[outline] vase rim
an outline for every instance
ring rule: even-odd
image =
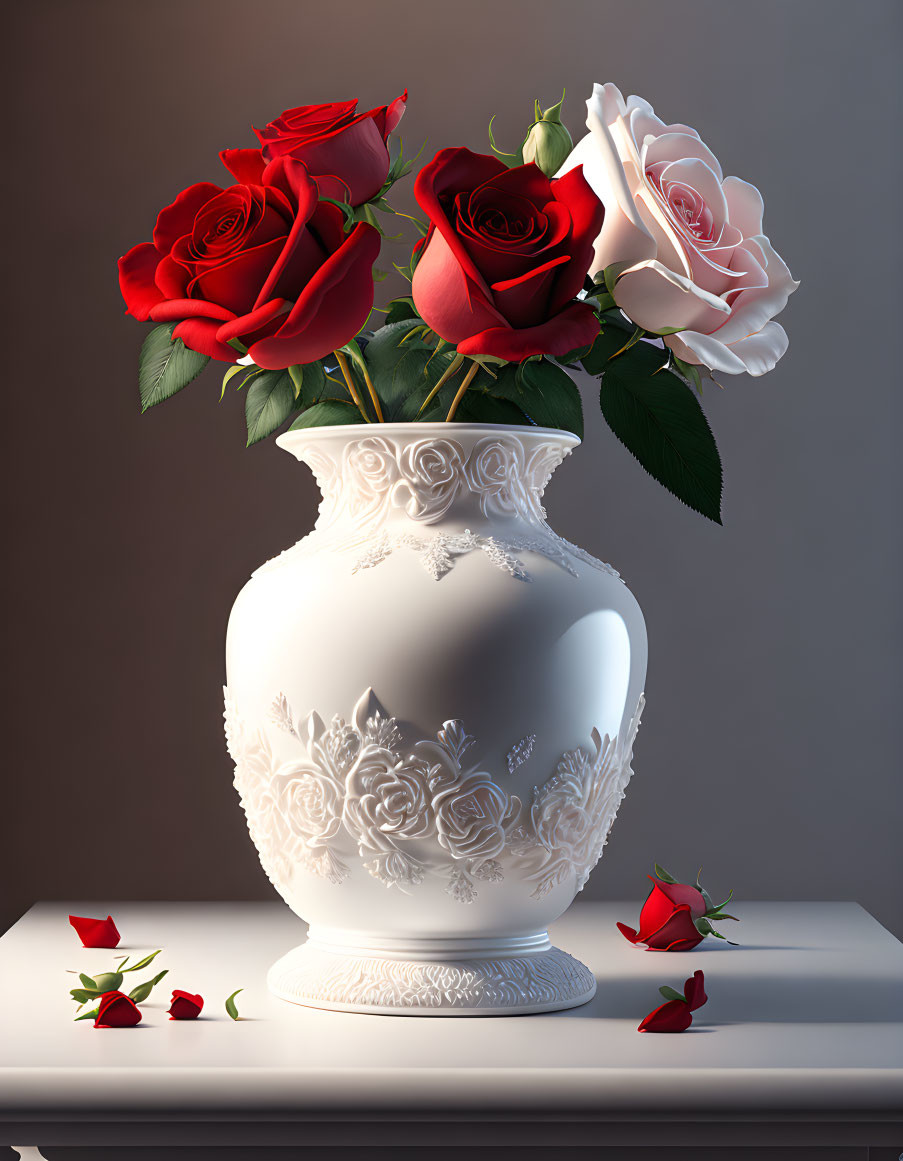
[[[419,421],[399,422],[382,422],[328,425],[287,431],[277,437],[275,443],[282,449],[293,453],[296,448],[312,441],[352,433],[362,438],[368,438],[382,434],[391,437],[395,437],[418,433],[436,435],[441,432],[453,439],[455,433],[508,433],[555,439],[573,448],[581,444],[581,438],[574,433],[562,428],[551,428],[534,425],[520,425],[471,422]]]

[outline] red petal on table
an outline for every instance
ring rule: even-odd
[[[89,918],[70,915],[69,921],[81,939],[83,946],[93,948],[114,948],[118,946],[121,937],[111,916],[104,919]]]
[[[196,1018],[200,1013],[204,1004],[202,996],[198,994],[193,994],[177,989],[172,992],[171,1006],[169,1012],[171,1019],[179,1020]]]
[[[685,1031],[692,1024],[692,1017],[689,1004],[682,1000],[670,1000],[652,1011],[644,1018],[638,1027],[638,1031],[643,1032],[671,1033]]]
[[[690,1010],[692,1011],[704,1005],[707,1001],[707,996],[704,990],[704,974],[702,970],[697,970],[692,977],[686,980],[684,987],[684,995]]]
[[[141,1013],[135,1003],[126,995],[118,991],[113,991],[104,994],[101,998],[97,1016],[93,1027],[128,1027],[136,1025],[141,1022]]]
[[[627,926],[619,922],[617,922],[616,926],[625,938],[632,943],[636,945],[638,938],[638,932],[634,929]]]

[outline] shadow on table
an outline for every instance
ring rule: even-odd
[[[707,989],[712,996],[717,989],[718,1010],[731,1014],[730,1023],[872,1023],[903,1022],[903,978],[880,977],[855,985],[843,977],[821,977],[815,981],[793,976],[751,974],[707,980]],[[597,976],[598,990],[593,1000],[583,1006],[553,1015],[574,1019],[636,1019],[665,1001],[649,978]],[[697,965],[694,957],[693,964],[663,963],[660,982],[679,988]]]

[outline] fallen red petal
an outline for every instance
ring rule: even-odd
[[[93,948],[117,948],[121,937],[111,916],[101,919],[69,915],[69,921],[81,939],[83,946]]]
[[[684,993],[688,1006],[691,1011],[695,1010],[702,1006],[706,1003],[708,998],[704,989],[704,974],[702,970],[697,970],[692,977],[685,981],[684,989]]]
[[[175,1020],[194,1019],[200,1014],[204,1004],[201,994],[193,994],[177,989],[172,992],[171,1006],[169,1010],[170,1018]]]
[[[692,1017],[689,1004],[682,1000],[670,1000],[652,1011],[644,1018],[638,1028],[639,1032],[673,1033],[685,1031],[692,1024]]]
[[[128,1027],[137,1025],[141,1020],[141,1013],[136,1004],[124,993],[117,991],[113,991],[104,994],[101,998],[94,1027]]]

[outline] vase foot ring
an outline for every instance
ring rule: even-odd
[[[348,1012],[408,1016],[482,1016],[519,1015],[568,1009],[588,1002],[596,992],[596,981],[591,971],[578,960],[554,946],[527,955],[419,960],[346,952],[309,941],[286,954],[271,967],[267,979],[269,989],[276,997],[304,1006]]]

